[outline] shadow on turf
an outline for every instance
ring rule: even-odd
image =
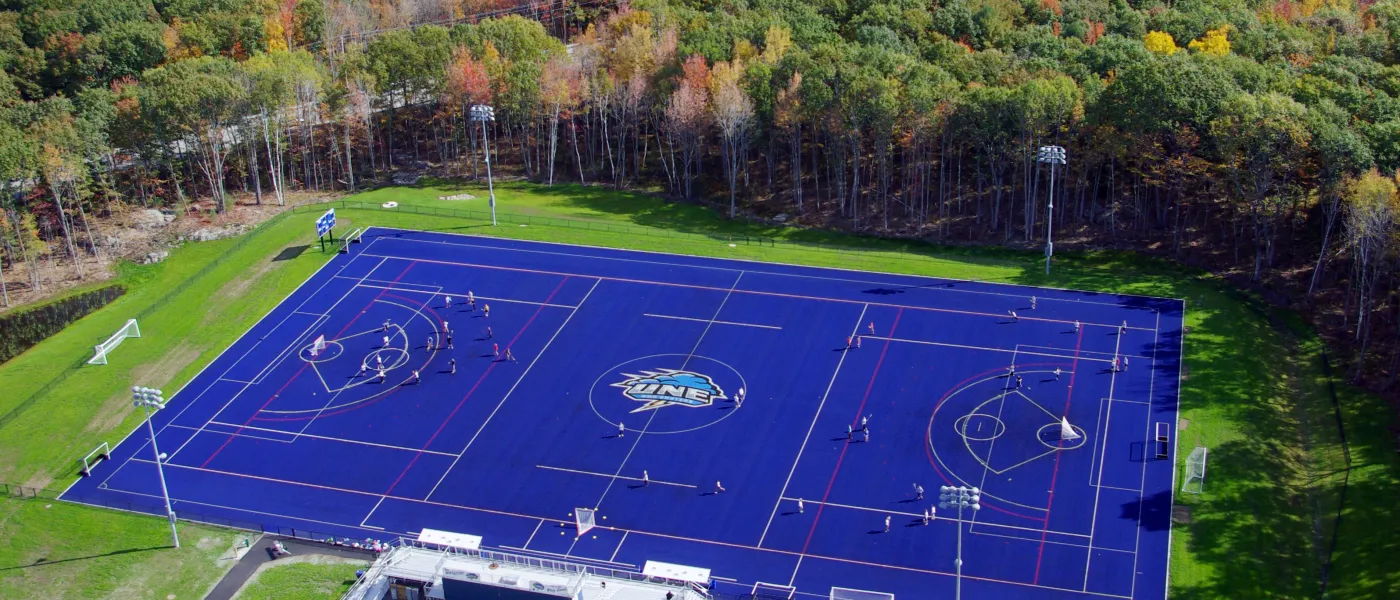
[[[271,260],[273,262],[292,260],[298,257],[311,247],[309,245],[299,245],[285,248]]]
[[[105,553],[86,556],[52,560],[45,558],[40,558],[33,563],[28,565],[21,565],[5,567],[0,567],[0,572],[38,567],[73,562],[103,558],[128,554],[168,549],[171,547],[167,546],[155,546],[157,547],[137,548],[119,550]]]

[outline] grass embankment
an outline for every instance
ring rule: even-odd
[[[235,600],[333,600],[345,595],[356,579],[356,571],[365,567],[368,563],[339,561],[323,563],[319,562],[300,562],[286,563],[285,560],[269,564],[261,571],[235,596]]]
[[[354,196],[375,208],[337,210],[341,223],[422,229],[689,254],[1184,298],[1188,299],[1186,357],[1189,376],[1182,389],[1183,461],[1191,444],[1211,447],[1205,494],[1177,498],[1192,509],[1191,523],[1175,528],[1171,573],[1174,598],[1317,598],[1323,557],[1330,539],[1344,465],[1317,338],[1288,315],[1277,315],[1212,278],[1162,262],[1122,253],[1069,254],[1058,257],[1054,274],[1046,278],[1039,256],[998,249],[949,248],[723,220],[711,210],[597,188],[508,184],[496,187],[503,226],[491,227],[482,214],[462,219],[449,211],[486,211],[484,188],[430,182],[411,188],[387,188]],[[84,370],[0,432],[0,454],[19,458],[0,467],[0,479],[67,482],[74,459],[99,439],[116,439],[136,425],[123,397],[130,380],[177,389],[325,259],[316,249],[284,262],[271,259],[285,248],[307,243],[318,209],[301,212],[250,235],[260,236],[142,323],[144,338],[123,345],[108,368]],[[1400,590],[1400,520],[1390,513],[1400,489],[1400,467],[1386,429],[1392,415],[1380,400],[1338,384],[1352,446],[1351,485],[1331,579],[1332,597],[1388,597]],[[219,252],[217,243],[183,248],[165,264],[122,272],[134,292],[0,369],[0,389],[9,389],[27,374],[42,378],[54,364],[66,364],[164,288],[192,274]],[[479,199],[450,201],[437,198],[467,192]],[[30,522],[9,535],[26,535],[43,522]],[[862,247],[860,252],[820,248],[818,244]],[[390,199],[401,204],[399,211],[376,208]],[[52,440],[52,448],[31,447],[39,440]],[[575,220],[545,226],[550,217]],[[733,237],[734,246],[708,236]]]
[[[201,599],[218,577],[232,565],[234,543],[246,536],[231,530],[186,523],[178,525],[183,547],[171,550],[168,526],[161,520],[147,516],[63,503],[52,500],[0,498],[0,596],[0,600],[32,600],[36,598]]]

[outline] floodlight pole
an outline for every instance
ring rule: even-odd
[[[956,572],[956,599],[960,600],[961,596],[962,561],[962,535],[963,513],[964,508],[970,508],[974,513],[980,509],[980,490],[975,487],[969,488],[965,486],[941,486],[940,491],[940,508],[956,507],[958,511],[957,528],[957,556],[955,560]]]
[[[1053,252],[1053,243],[1052,239],[1053,229],[1053,210],[1054,188],[1056,165],[1066,164],[1066,157],[1064,148],[1059,146],[1041,146],[1037,156],[1037,162],[1049,163],[1051,167],[1049,200],[1047,210],[1047,242],[1045,251],[1046,259],[1046,275],[1049,276]]]
[[[493,184],[486,124],[489,121],[494,121],[494,108],[488,105],[472,105],[470,119],[481,122],[483,133],[484,159],[488,176],[488,187],[493,226],[497,226],[496,211],[496,199]]]
[[[173,544],[175,548],[180,548],[176,523],[176,515],[172,508],[167,486],[163,471],[163,462],[166,456],[159,452],[156,443],[156,435],[151,421],[152,409],[159,410],[165,408],[165,401],[161,390],[137,386],[132,388],[133,394],[133,404],[142,408],[145,415],[145,420],[156,461],[156,465],[162,493],[165,504],[167,518],[170,526]]]

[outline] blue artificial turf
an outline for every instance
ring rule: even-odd
[[[373,228],[349,254],[337,256],[211,364],[153,418],[176,511],[185,516],[336,536],[386,538],[431,528],[480,535],[488,547],[630,570],[652,560],[710,568],[722,589],[750,592],[760,582],[825,597],[833,586],[893,593],[900,599],[951,597],[960,529],[964,587],[972,598],[1165,598],[1184,304],[1172,300],[690,257]],[[158,513],[159,487],[144,427],[114,449],[111,461],[64,493],[68,500]],[[947,484],[980,488],[980,510],[941,508],[930,525],[921,518]],[[578,537],[572,511],[596,507],[599,527]],[[1061,417],[1066,417],[1081,439],[1061,439]],[[311,342],[323,334],[327,349],[312,357]],[[1127,370],[1110,370],[1115,355],[1130,358]],[[1159,423],[1170,441],[1157,442]],[[376,356],[387,370],[379,382]]]

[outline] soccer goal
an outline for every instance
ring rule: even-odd
[[[577,536],[585,535],[589,531],[596,526],[596,509],[576,508],[574,514],[576,518],[577,530]]]
[[[829,596],[829,600],[895,600],[895,595],[891,593],[876,592],[870,591],[837,587],[832,587]]]
[[[1200,494],[1203,490],[1204,478],[1206,473],[1207,457],[1207,447],[1195,447],[1188,457],[1186,464],[1186,476],[1181,492],[1186,493]]]
[[[106,442],[102,442],[94,450],[83,457],[81,473],[84,477],[90,476],[96,465],[105,460],[110,459],[110,450],[109,446]]]
[[[95,354],[93,358],[88,361],[88,364],[99,364],[103,365],[107,364],[107,354],[118,346],[127,338],[133,337],[137,338],[141,337],[139,328],[135,319],[129,319],[121,329],[102,343],[95,347]]]

